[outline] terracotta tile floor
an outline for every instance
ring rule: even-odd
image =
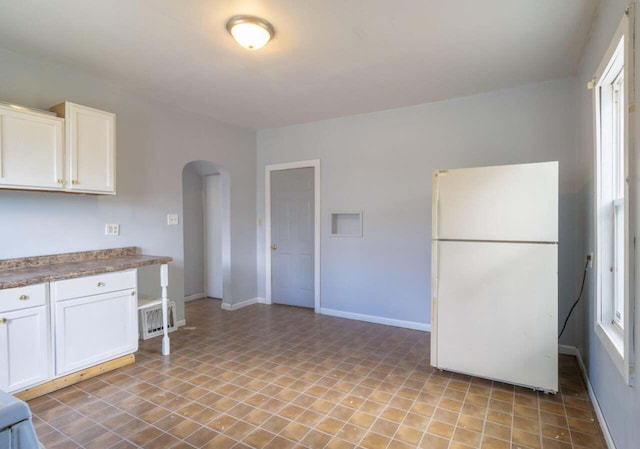
[[[505,449],[528,448],[537,449],[604,448],[603,439],[574,358],[560,357],[561,394],[549,395],[470,377],[434,371],[429,365],[429,333],[317,315],[309,310],[280,306],[255,305],[232,312],[222,311],[217,300],[199,300],[186,305],[187,327],[172,334],[172,356],[162,359],[159,339],[143,342],[135,364],[30,401],[38,434],[47,448],[192,448],[263,448],[286,449],[297,447],[337,449],[359,448],[376,449],[428,448],[433,449]]]

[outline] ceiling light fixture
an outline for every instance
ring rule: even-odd
[[[257,17],[240,15],[232,17],[227,23],[226,27],[228,31],[239,44],[244,47],[251,50],[256,50],[261,48],[269,42],[273,37],[275,33],[273,26],[265,20]]]

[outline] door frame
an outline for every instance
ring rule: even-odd
[[[314,168],[314,309],[315,313],[320,313],[320,304],[321,300],[320,289],[320,240],[321,232],[320,207],[321,203],[320,174],[320,159],[266,165],[265,168],[265,280],[265,285],[266,303],[272,304],[272,286],[271,277],[272,273],[271,260],[271,188],[270,177],[272,171],[302,168]]]

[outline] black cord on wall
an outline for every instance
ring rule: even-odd
[[[591,255],[587,256],[587,261],[585,265],[584,270],[581,287],[579,294],[577,299],[572,306],[564,322],[562,329],[559,334],[558,339],[562,336],[566,328],[569,319],[576,306],[580,302],[583,292],[589,264],[591,261]]]

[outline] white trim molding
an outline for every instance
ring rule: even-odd
[[[401,320],[371,315],[349,312],[334,309],[320,308],[320,313],[324,315],[374,323],[422,331],[431,331],[431,325],[427,323],[423,323],[410,321]]]
[[[589,379],[588,374],[579,350],[576,347],[567,345],[558,345],[558,351],[560,354],[571,355],[576,357],[579,367],[587,388],[588,394],[593,406],[604,436],[608,449],[616,449],[616,447],[609,429],[592,386]]]
[[[265,278],[266,304],[272,304],[271,265],[271,199],[270,176],[272,171],[302,168],[314,168],[314,281],[314,311],[321,314],[320,271],[320,251],[321,229],[321,193],[320,170],[320,159],[310,160],[268,165],[265,166]]]
[[[269,304],[265,298],[258,297],[254,297],[234,304],[229,304],[222,301],[221,307],[223,310],[232,311],[249,306],[255,304]]]
[[[176,323],[176,327],[182,327],[186,325],[186,320],[184,319],[180,320],[177,320]]]
[[[184,301],[187,302],[199,299],[205,298],[208,296],[203,292],[199,292],[201,293],[197,293],[189,295],[184,297]]]
[[[594,205],[593,209],[595,244],[595,256],[592,269],[595,275],[594,332],[627,385],[633,386],[635,382],[635,344],[633,330],[635,326],[635,241],[637,189],[635,182],[625,182],[624,203],[624,281],[618,286],[611,273],[617,272],[608,260],[615,251],[615,237],[610,228],[611,223],[603,205],[608,205],[617,199],[607,190],[610,180],[602,173],[609,164],[604,155],[612,154],[606,139],[611,130],[607,120],[602,119],[602,112],[605,105],[613,102],[610,98],[605,102],[603,93],[608,92],[612,85],[613,68],[623,52],[622,66],[624,82],[624,115],[623,119],[625,180],[636,179],[635,166],[635,83],[635,6],[632,1],[620,22],[593,78],[593,96],[594,178],[593,191]],[[615,317],[615,289],[622,287],[624,291],[624,316],[620,328],[612,323]]]

